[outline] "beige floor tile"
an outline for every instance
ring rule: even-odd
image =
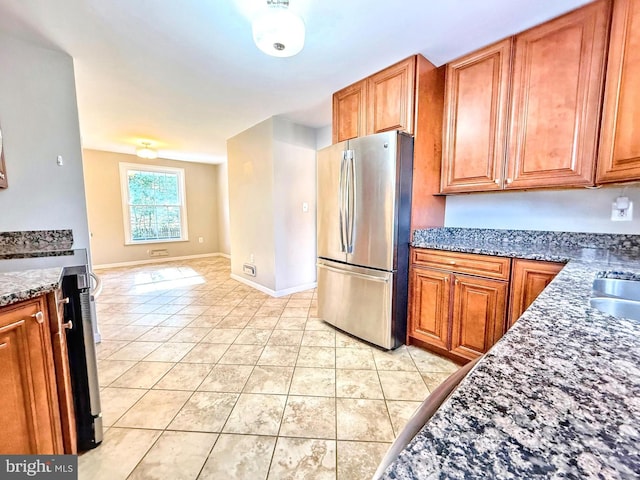
[[[155,361],[176,362],[183,358],[188,352],[197,345],[194,343],[165,343],[148,355],[142,361]]]
[[[252,394],[241,394],[223,430],[226,433],[237,433],[267,435],[276,435],[280,426],[286,400],[286,396],[282,395]]]
[[[150,390],[116,423],[117,427],[143,428],[156,429],[164,429],[171,421],[186,402],[190,396],[192,392],[180,391],[158,390]]]
[[[212,365],[203,363],[194,364],[186,363],[178,363],[168,372],[164,376],[161,380],[154,385],[153,389],[195,391],[212,369]]]
[[[251,319],[247,325],[247,328],[261,329],[272,330],[274,329],[279,320],[279,314],[276,316],[255,316]]]
[[[264,347],[260,345],[238,345],[234,344],[229,346],[225,353],[220,359],[218,363],[223,364],[246,365],[255,365],[260,357]]]
[[[296,366],[305,367],[335,368],[335,354],[336,356],[335,348],[327,347],[321,347],[301,346],[296,364]]]
[[[214,328],[222,321],[223,317],[207,315],[200,315],[187,326],[197,328]]]
[[[99,359],[105,359],[118,350],[130,343],[129,341],[104,340],[96,344],[96,357]]]
[[[136,340],[139,341],[164,342],[166,341],[182,329],[179,327],[170,327],[158,326],[152,328]]]
[[[350,348],[371,350],[370,346],[364,342],[356,338],[346,334],[342,332],[336,331],[336,347],[343,348]]]
[[[104,325],[101,330],[102,337],[106,340],[124,340],[133,341],[148,331],[151,327],[147,326],[125,325],[127,326],[117,325]]]
[[[421,375],[430,392],[432,392],[441,384],[452,374],[448,373],[426,373]]]
[[[111,386],[123,388],[132,388],[149,389],[157,382],[172,368],[174,364],[170,362],[139,362],[134,366],[113,382]]]
[[[199,343],[185,355],[180,361],[182,363],[205,363],[212,364],[218,362],[227,350],[229,346],[226,344]]]
[[[237,365],[215,365],[210,373],[198,388],[199,391],[226,392],[237,393],[241,392],[249,377],[253,370],[253,366]]]
[[[372,350],[377,369],[379,370],[394,371],[417,371],[417,368],[411,357],[405,347],[401,347],[392,351],[383,351],[376,349]]]
[[[304,332],[303,330],[273,330],[271,335],[268,340],[267,345],[281,346],[298,346],[301,344],[302,336]]]
[[[304,333],[301,343],[302,346],[335,347],[335,331],[311,330],[306,329]]]
[[[303,439],[280,437],[277,441],[269,473],[269,479],[296,480],[336,480],[336,442],[332,440]]]
[[[460,367],[452,361],[448,359],[410,345],[407,349],[417,366],[419,371],[422,373],[448,373],[450,374],[456,372]]]
[[[128,370],[138,363],[134,361],[112,360],[100,360],[98,363],[98,370],[99,386],[108,386],[115,380]]]
[[[233,310],[234,306],[224,305],[215,305],[210,307],[204,312],[204,313],[208,315],[217,316],[226,316]]]
[[[291,299],[287,302],[286,307],[289,308],[295,307],[302,308],[309,308],[311,303],[311,298],[308,298],[304,299]]]
[[[230,317],[245,317],[248,319],[254,315],[258,309],[257,307],[245,306],[241,306],[245,304],[242,303],[238,306],[234,307],[229,314]]]
[[[385,399],[392,400],[405,400],[422,401],[430,394],[421,376],[418,372],[390,371],[379,371],[380,382],[383,390]]]
[[[331,439],[336,439],[336,420],[335,399],[333,398],[306,396],[289,396],[286,405],[279,434],[280,436]]]
[[[271,334],[271,330],[257,329],[253,329],[245,328],[239,335],[234,342],[234,344],[257,345],[266,345],[269,338]]]
[[[265,366],[258,365],[254,369],[243,390],[244,393],[284,394],[288,394],[294,369],[293,367]]]
[[[98,320],[100,325],[129,325],[141,318],[144,314],[135,314],[125,313],[119,312],[107,313],[98,312]]]
[[[384,398],[377,372],[374,370],[356,370],[338,369],[336,372],[336,397],[357,398],[380,399]]]
[[[308,315],[309,307],[285,307],[282,312],[281,317],[288,318],[295,317],[299,318],[300,317],[307,317]]]
[[[211,343],[230,344],[234,342],[237,337],[242,331],[242,329],[229,329],[215,328],[201,341],[204,343]]]
[[[307,317],[306,316],[302,317],[281,317],[279,321],[276,325],[276,329],[287,330],[303,330],[305,327],[307,321]]]
[[[238,328],[242,329],[247,326],[252,316],[231,316],[231,315],[224,318],[218,325],[219,328],[229,328],[234,329]]]
[[[261,356],[258,361],[258,365],[285,366],[294,366],[298,355],[299,347],[295,346],[285,346],[267,345],[264,349]]]
[[[391,444],[389,443],[337,441],[337,480],[341,480],[370,479],[376,471],[378,465],[385,455]]]
[[[112,427],[106,432],[102,444],[97,448],[80,455],[78,459],[78,466],[79,480],[109,480],[126,479],[131,472],[161,434],[160,431]]]
[[[158,326],[163,322],[169,319],[171,315],[169,314],[163,314],[154,312],[152,313],[148,313],[144,315],[137,320],[132,323],[132,325],[141,326]]]
[[[320,331],[328,331],[336,333],[335,327],[324,321],[320,319],[309,316],[309,318],[305,326],[305,330]]]
[[[217,438],[217,434],[188,432],[177,432],[165,431],[131,474],[127,480],[163,480],[167,479],[178,480],[195,480],[206,460]]]
[[[417,401],[399,401],[387,400],[386,403],[396,437],[405,426],[416,410],[422,403]]]
[[[358,369],[375,370],[376,366],[374,361],[372,352],[370,349],[350,348],[336,348],[336,368],[341,369]]]
[[[225,434],[221,434],[218,439],[198,479],[199,480],[266,480],[277,437]]]
[[[112,360],[127,360],[136,361],[141,360],[163,344],[159,342],[140,342],[134,341],[115,352],[107,359]]]
[[[183,307],[179,305],[165,303],[156,309],[155,309],[153,313],[157,314],[168,315],[173,315],[179,312]]]
[[[382,400],[358,399],[337,398],[336,402],[337,412],[337,438],[340,440],[354,440],[367,441],[390,442],[394,440],[394,434],[387,410],[386,403]]]
[[[336,370],[328,368],[318,368],[296,367],[294,373],[289,393],[293,395],[308,395],[334,397],[336,384]]]
[[[107,427],[112,425],[147,392],[142,389],[134,389],[107,387],[100,391],[103,425]]]
[[[192,315],[174,314],[166,320],[159,325],[162,326],[166,326],[185,327],[192,323],[197,317],[196,315]]]
[[[167,428],[171,430],[197,431],[212,432],[220,432],[235,404],[238,398],[238,394],[228,393],[204,392],[196,392],[185,404]]]
[[[285,307],[273,306],[268,306],[262,305],[255,313],[255,317],[280,317],[284,308]]]
[[[180,314],[189,315],[200,315],[204,313],[209,309],[209,306],[197,305],[190,304],[179,311]]]
[[[199,328],[185,327],[168,340],[170,342],[198,342],[208,335],[212,329],[208,328]]]

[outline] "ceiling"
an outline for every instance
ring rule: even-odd
[[[421,53],[437,66],[470,51],[587,3],[587,0],[408,0],[395,2],[364,0],[290,0],[290,9],[302,15],[307,27],[306,46],[299,55],[289,58],[276,58],[263,55],[252,42],[251,20],[267,3],[263,0],[0,0],[0,30],[45,47],[65,51],[74,58],[83,148],[132,153],[143,138],[153,142],[163,158],[217,163],[226,161],[226,139],[273,115],[280,115],[307,126],[320,127],[331,123],[331,93],[414,53]]]

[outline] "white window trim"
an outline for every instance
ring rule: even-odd
[[[186,202],[185,171],[183,168],[167,167],[163,166],[123,162],[119,162],[121,194],[121,200],[123,215],[124,237],[124,245],[130,245],[184,242],[189,240],[188,235],[187,207]],[[131,238],[131,227],[129,203],[128,174],[128,170],[146,171],[162,173],[178,173],[179,193],[181,204],[180,214],[181,222],[181,238],[177,239],[146,240],[134,241]]]

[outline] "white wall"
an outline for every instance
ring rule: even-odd
[[[0,116],[9,189],[0,190],[0,231],[15,231],[49,229],[72,229],[75,248],[89,248],[89,239],[78,116],[73,61],[67,54],[37,47],[0,32]],[[57,166],[56,159],[59,154],[64,158],[64,167]]]
[[[229,210],[228,166],[228,165],[225,161],[225,163],[217,165],[217,192],[218,196],[217,200],[218,210],[217,216],[218,220],[218,249],[220,253],[230,254]]]
[[[279,118],[274,118],[274,200],[275,210],[274,223],[276,266],[276,290],[280,291],[315,282],[316,276],[316,130],[308,127],[301,126]],[[307,204],[308,210],[303,213],[303,203]]]
[[[293,123],[279,117],[273,117],[227,140],[228,160],[230,236],[231,264],[232,275],[263,287],[271,293],[279,294],[285,291],[308,287],[315,282],[315,262],[316,258],[315,235],[316,168],[315,164],[316,130]],[[249,262],[253,254],[257,277],[251,277],[243,273],[241,264]],[[302,212],[302,202],[308,202],[309,212]]]
[[[316,129],[316,149],[319,150],[328,146],[332,144],[332,125],[330,124],[326,126]]]
[[[632,186],[625,188],[619,186],[594,189],[548,190],[518,192],[480,193],[448,196],[446,201],[445,226],[453,227],[516,229],[609,233],[623,233],[640,234],[640,187]],[[610,220],[611,204],[622,192],[634,202],[634,217],[632,222],[614,222]]]

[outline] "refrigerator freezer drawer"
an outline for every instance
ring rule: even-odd
[[[325,321],[348,333],[386,349],[394,348],[394,338],[392,332],[392,308],[393,274],[389,272],[385,272],[325,261],[319,261],[317,278],[318,284],[318,316]]]

